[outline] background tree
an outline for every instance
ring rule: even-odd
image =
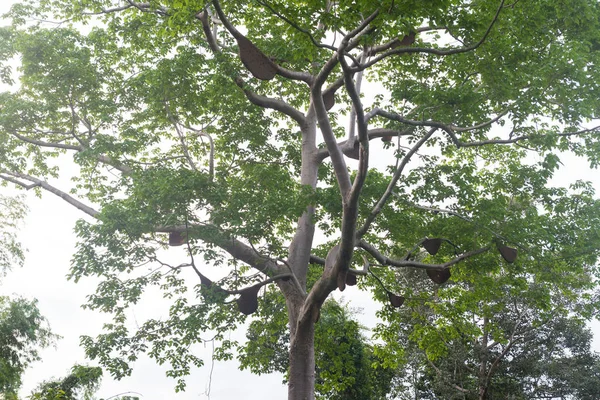
[[[24,371],[32,362],[40,360],[38,349],[52,343],[56,336],[52,334],[45,319],[40,313],[36,302],[20,298],[10,298],[0,295],[0,392],[8,399],[15,399],[21,384],[21,378]]]
[[[580,205],[578,200],[588,188],[582,183],[567,191],[547,186],[560,161],[557,152],[571,150],[598,165],[598,129],[585,126],[598,112],[599,3],[591,0],[519,2],[463,1],[307,1],[155,1],[148,3],[89,0],[37,1],[13,7],[14,26],[0,30],[0,57],[4,61],[20,57],[20,88],[0,95],[0,179],[27,189],[36,188],[55,194],[93,218],[77,223],[79,242],[70,277],[99,276],[103,280],[87,306],[114,314],[114,320],[99,337],[82,339],[89,356],[100,360],[115,376],[124,376],[140,352],[147,352],[161,363],[169,363],[180,390],[191,365],[201,365],[191,346],[208,330],[222,343],[216,356],[228,359],[234,346],[223,335],[259,308],[258,293],[273,282],[285,299],[289,330],[289,399],[312,399],[315,392],[314,332],[323,303],[336,288],[342,290],[362,275],[361,286],[377,285],[376,268],[388,283],[384,269],[425,269],[438,283],[448,279],[451,267],[453,282],[467,281],[485,266],[498,264],[498,249],[512,266],[501,271],[518,285],[523,270],[542,281],[567,287],[581,271],[593,274],[599,246],[597,227],[561,219],[562,215],[596,216],[596,203]],[[168,319],[150,319],[138,329],[127,322],[125,309],[140,300],[147,286],[159,286],[172,301]],[[69,158],[79,167],[73,188],[62,188],[54,181],[60,170],[56,157]],[[160,249],[183,244],[188,261],[174,266],[162,261]],[[404,300],[394,286],[374,294],[398,307]],[[313,286],[307,286],[310,263],[321,267]],[[201,262],[228,268],[211,278]],[[65,20],[58,28],[29,23],[33,20]],[[492,291],[501,268],[495,266],[487,287]],[[14,77],[5,62],[0,75],[7,83]],[[545,261],[570,256],[560,269]],[[452,225],[443,221],[457,214],[464,222]],[[422,244],[431,251],[431,258],[416,251]],[[197,281],[183,278],[190,268]],[[369,95],[362,96],[362,85],[370,87]],[[95,23],[82,31],[78,23]],[[383,138],[383,149],[372,140]],[[482,301],[489,293],[477,291]]]
[[[79,365],[75,365],[71,369],[70,373],[62,379],[48,381],[41,384],[28,398],[32,400],[91,400],[95,398],[94,395],[100,384],[103,373],[101,367],[92,367]],[[138,396],[120,395],[110,396],[107,400],[113,399],[116,400],[139,400]]]
[[[506,302],[491,298],[464,309],[464,304],[471,295],[457,292],[455,288],[444,287],[439,289],[435,299],[420,297],[420,305],[415,301],[399,314],[386,316],[395,320],[389,325],[383,324],[377,329],[380,334],[395,329],[397,343],[390,344],[392,348],[402,346],[404,375],[412,378],[405,380],[404,398],[434,399],[438,398],[475,399],[503,399],[566,398],[591,399],[598,396],[599,354],[590,350],[592,335],[587,325],[581,302],[554,294],[549,308],[540,309],[536,299],[544,295],[542,288],[535,284],[527,286],[528,294],[522,293],[518,297],[504,289]]]
[[[6,400],[15,399],[22,382],[22,374],[31,363],[40,360],[38,350],[53,343],[58,336],[52,334],[47,321],[41,314],[36,301],[18,297],[0,296],[0,393]],[[13,266],[22,264],[24,257],[24,252],[17,238],[18,227],[26,212],[26,207],[22,199],[0,195],[0,270],[2,274]]]
[[[17,239],[17,233],[19,225],[22,221],[27,211],[23,198],[13,197],[0,195],[0,273],[5,274],[7,270],[15,266],[21,266],[24,260],[24,251],[20,243]]]

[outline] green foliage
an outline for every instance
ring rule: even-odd
[[[541,324],[528,324],[526,335],[515,335],[517,342],[502,356],[502,360],[492,372],[488,381],[482,382],[479,369],[485,356],[489,362],[484,368],[485,374],[489,372],[490,366],[501,354],[509,342],[508,338],[500,342],[488,342],[493,345],[486,353],[481,346],[481,336],[469,341],[467,337],[451,339],[447,342],[449,352],[433,362],[428,361],[424,353],[416,347],[409,345],[413,357],[406,365],[409,385],[405,386],[405,393],[399,398],[406,399],[417,397],[421,399],[436,399],[441,397],[451,399],[478,399],[483,390],[487,399],[512,398],[516,399],[549,398],[559,397],[578,399],[593,399],[597,397],[600,378],[600,355],[590,349],[592,335],[583,322],[574,318],[557,317],[545,321]],[[509,318],[504,318],[505,334],[515,327],[514,321]]]
[[[40,313],[35,300],[31,301],[20,298],[11,299],[1,295],[0,300],[0,393],[7,397],[16,396],[18,390],[21,385],[21,377],[24,371],[32,362],[41,360],[38,353],[39,348],[48,346],[58,337],[50,332],[46,319]]]
[[[510,273],[495,260],[489,260],[484,270],[463,280],[460,271],[453,270],[452,282],[435,288],[423,281],[421,274],[409,273],[398,274],[395,278],[410,284],[405,293],[407,300],[402,310],[381,309],[380,316],[386,321],[376,328],[377,335],[386,342],[381,352],[394,360],[401,360],[402,375],[406,377],[405,391],[401,398],[445,398],[478,399],[482,392],[486,398],[528,398],[566,396],[577,398],[595,398],[598,385],[598,354],[590,349],[592,336],[585,322],[598,308],[597,288],[583,269],[576,269],[576,263],[564,264],[562,260],[546,260],[546,268],[555,271],[548,276],[545,272],[528,273],[526,267],[518,274]],[[586,379],[576,380],[567,377],[578,376],[576,370],[581,370]],[[564,283],[555,282],[550,278],[559,274]]]
[[[0,195],[0,274],[4,274],[9,269],[14,266],[22,265],[24,258],[24,251],[20,243],[17,239],[16,233],[20,223],[24,217],[27,210],[22,198],[14,198]]]
[[[50,381],[43,383],[34,391],[30,397],[33,400],[57,400],[61,399],[68,400],[91,400],[93,394],[97,389],[101,380],[102,372],[101,368],[97,367],[89,367],[78,365],[72,367],[69,375],[62,380]]]

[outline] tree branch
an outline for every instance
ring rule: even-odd
[[[304,114],[287,103],[281,100],[256,94],[248,89],[241,77],[236,77],[235,82],[243,91],[247,98],[254,104],[263,108],[268,108],[276,110],[290,117],[302,126],[306,124],[306,119]]]
[[[361,238],[368,230],[370,226],[385,205],[392,193],[405,167],[413,156],[419,149],[437,130],[437,128],[433,128],[428,131],[428,133],[419,140],[404,157],[401,163],[397,166],[393,176],[385,191],[380,199],[376,204],[370,214],[366,219],[364,224],[357,232],[357,238]]]
[[[350,179],[343,156],[332,129],[323,100],[322,86],[337,63],[341,60],[345,51],[358,43],[358,39],[366,30],[371,22],[377,17],[379,10],[376,10],[357,27],[346,35],[338,48],[337,53],[330,58],[321,69],[314,81],[311,92],[312,94],[312,103],[315,109],[321,131],[334,168],[343,201],[346,202],[351,189]],[[341,86],[346,80],[346,74],[343,79],[339,84]],[[336,90],[330,87],[326,91]]]
[[[473,393],[469,390],[461,387],[451,382],[447,382],[445,376],[442,372],[428,357],[427,360],[429,364],[434,370],[435,371],[437,376],[443,380],[452,387],[457,390],[463,393]]]
[[[256,94],[249,89],[241,77],[237,76],[233,78],[237,86],[241,88],[248,99],[254,104],[261,107],[274,109],[292,118],[301,125],[306,124],[306,119],[303,113],[281,100]],[[195,15],[202,23],[204,33],[211,49],[214,54],[221,52],[210,28],[206,11]],[[232,35],[236,39],[243,36],[230,22],[224,14],[217,0],[212,0],[218,15],[223,24]],[[309,84],[313,80],[311,75],[286,70],[274,64],[277,68],[278,73],[287,78],[305,81]]]
[[[335,66],[338,62],[339,54],[343,54],[347,51],[357,46],[360,38],[366,33],[369,32],[368,25],[379,15],[379,9],[378,9],[364,20],[361,24],[346,35],[343,39],[335,54],[327,61],[315,78],[313,85],[320,88],[324,83]]]
[[[189,227],[193,234],[197,234],[200,239],[205,242],[214,244],[227,252],[232,256],[260,271],[267,271],[271,274],[276,274],[280,272],[281,268],[272,260],[259,254],[251,247],[234,238],[226,237],[215,225],[194,225]],[[76,208],[95,218],[99,216],[99,212],[61,190],[51,185],[45,181],[26,174],[1,170],[0,173],[0,178],[28,189],[35,187],[39,187],[59,197]],[[180,226],[164,227],[157,227],[153,232],[162,233],[169,233],[173,232],[182,233],[188,233],[188,227],[184,225]],[[32,185],[27,185],[17,179],[23,179],[32,182]]]
[[[283,77],[290,79],[304,82],[311,86],[313,78],[310,74],[298,71],[294,71],[286,69],[275,63],[273,63],[277,71],[277,73]],[[238,39],[242,38],[248,41],[248,39],[243,36],[227,18],[222,10],[218,0],[213,0],[212,2],[219,17],[219,18],[225,27],[231,34],[234,38]],[[206,35],[206,29],[205,32]]]
[[[175,129],[180,140],[183,152],[185,157],[188,162],[188,164],[194,171],[198,170],[195,164],[190,155],[188,147],[185,138],[178,125],[177,121],[172,114],[169,105],[167,101],[165,101],[165,107],[167,114],[168,118],[171,122]]]
[[[17,178],[26,180],[32,182],[34,186],[38,186],[55,195],[59,197],[65,201],[78,209],[95,218],[96,218],[99,213],[98,211],[88,206],[82,202],[74,198],[65,192],[60,190],[43,180],[33,177],[29,175],[17,172],[0,171],[1,174],[12,176],[13,178]],[[14,183],[24,186],[22,184],[12,181]],[[4,176],[3,179],[7,179]]]
[[[325,44],[319,43],[314,37],[308,30],[301,27],[296,23],[292,21],[288,18],[276,10],[270,5],[266,1],[257,0],[257,2],[265,7],[271,11],[275,15],[287,23],[295,29],[304,34],[308,36],[311,41],[316,47],[321,48],[330,49],[328,50],[336,51],[337,49],[333,46]]]
[[[369,141],[377,138],[381,138],[391,136],[409,136],[413,134],[414,130],[411,126],[411,128],[401,131],[392,129],[384,128],[379,128],[369,129],[367,132]],[[346,140],[336,143],[342,150],[343,154],[349,154],[350,151],[353,151],[354,139]],[[329,155],[329,150],[326,148],[320,148],[317,153],[316,156],[319,161],[326,159]]]
[[[386,58],[393,55],[407,53],[422,53],[443,56],[463,53],[475,50],[476,49],[483,44],[489,35],[499,16],[504,4],[504,0],[502,0],[492,20],[482,38],[476,43],[470,46],[459,48],[441,49],[413,47],[401,47],[383,53],[375,57],[369,61],[352,69],[356,72],[366,69]]]
[[[447,269],[461,261],[488,251],[492,248],[488,246],[470,251],[462,254],[443,264],[429,264],[411,260],[395,260],[381,254],[375,247],[363,240],[360,240],[358,245],[374,257],[380,264],[394,267],[405,268],[407,267],[430,270],[442,270]]]
[[[379,116],[405,124],[411,126],[421,126],[442,129],[449,135],[453,143],[458,147],[466,147],[470,144],[461,141],[456,137],[456,132],[462,132],[485,128],[491,125],[499,120],[508,113],[508,109],[501,112],[495,117],[489,120],[471,127],[461,127],[436,121],[423,121],[411,120],[395,113],[386,111],[379,108],[374,108],[369,114],[370,117]],[[472,142],[476,144],[481,142]]]
[[[486,226],[479,224],[467,216],[463,215],[451,210],[432,207],[423,206],[412,203],[408,203],[412,206],[421,210],[430,211],[434,213],[443,213],[451,215],[461,219],[474,225],[481,228],[486,230],[499,239],[504,240],[502,241],[513,243],[517,246],[525,251],[530,251],[527,247],[521,245],[498,233]]]
[[[277,265],[276,261],[264,256],[259,253],[252,247],[235,238],[227,236],[217,226],[210,224],[196,224],[194,225],[180,225],[156,227],[153,231],[159,233],[174,233],[187,234],[191,237],[195,236],[204,242],[213,244],[227,252],[233,257],[241,261],[262,272],[266,271],[270,274],[276,274],[282,272],[282,268]]]
[[[81,151],[84,149],[80,146],[77,146],[60,143],[47,142],[35,139],[25,136],[13,131],[9,133],[11,134],[20,140],[24,142],[36,145],[41,147],[45,147],[70,150]]]
[[[397,114],[389,112],[376,108],[368,114],[377,115],[399,122],[412,126],[422,126],[439,128],[445,131],[448,135],[453,143],[457,148],[470,147],[475,147],[498,144],[512,144],[520,141],[542,137],[548,137],[554,135],[523,135],[507,139],[490,139],[481,141],[463,142],[456,136],[456,132],[462,132],[485,128],[496,122],[502,117],[508,113],[508,110],[504,110],[495,117],[485,122],[469,127],[460,127],[450,124],[446,124],[435,121],[419,121],[407,119]],[[562,137],[576,136],[591,133],[596,133],[600,132],[600,125],[592,128],[588,128],[573,132],[562,132],[555,135]]]

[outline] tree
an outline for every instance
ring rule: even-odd
[[[409,389],[416,390],[419,398],[437,398],[441,397],[468,399],[535,398],[560,393],[564,396],[574,395],[578,398],[594,398],[596,393],[588,391],[595,386],[597,355],[590,351],[590,338],[584,327],[586,322],[595,317],[599,305],[595,261],[588,260],[584,248],[578,251],[569,244],[575,239],[571,235],[574,230],[581,229],[594,235],[600,222],[593,189],[586,185],[579,185],[580,194],[553,203],[554,212],[539,213],[513,201],[516,214],[535,216],[521,235],[523,242],[531,246],[539,245],[533,238],[544,232],[553,236],[553,254],[520,260],[518,265],[511,263],[510,253],[503,252],[504,263],[493,257],[481,257],[473,265],[471,260],[452,268],[452,284],[438,284],[443,276],[427,273],[432,281],[424,280],[421,271],[402,270],[380,276],[389,288],[404,293],[406,301],[401,311],[385,309],[380,314],[385,322],[376,327],[377,335],[389,343],[385,353],[403,361]],[[453,212],[446,218],[441,218],[430,228],[438,235],[460,240],[461,235],[469,236],[469,221],[462,215]],[[586,372],[588,383],[566,380],[560,369],[567,365]],[[427,245],[415,257],[427,259],[432,248]],[[452,247],[445,243],[446,251],[453,251]],[[387,293],[380,288],[379,297]],[[510,217],[502,222],[509,225]]]
[[[438,298],[410,306],[398,314],[386,316],[392,319],[398,342],[405,351],[404,375],[412,377],[405,384],[404,398],[436,399],[441,397],[451,399],[508,399],[563,398],[592,399],[598,397],[600,382],[600,354],[591,351],[592,334],[586,326],[587,312],[582,311],[586,302],[553,292],[550,307],[540,309],[538,300],[547,294],[547,290],[536,283],[524,286],[524,293],[513,294],[514,288],[500,287],[505,296],[494,298],[493,293],[485,300],[466,308],[465,303],[474,296],[469,292],[457,291],[455,287],[443,287],[438,290]],[[378,329],[380,333],[389,330],[389,326],[381,325]],[[473,284],[469,291],[477,291]]]
[[[56,400],[60,399],[69,400],[75,400],[80,398],[79,394],[86,400],[91,399],[99,384],[102,376],[102,370],[98,367],[88,367],[79,365],[75,365],[68,376],[60,380],[55,380],[46,382],[39,385],[38,389],[34,391],[30,397],[33,400]]]
[[[510,277],[525,268],[540,280],[566,286],[578,273],[593,274],[598,251],[598,227],[561,220],[562,215],[597,216],[597,203],[578,204],[589,190],[583,183],[568,190],[548,187],[550,178],[561,164],[558,152],[570,150],[588,158],[593,168],[599,161],[598,129],[585,125],[598,116],[600,7],[592,0],[519,2],[463,1],[228,1],[155,1],[148,3],[89,0],[38,1],[13,7],[13,26],[1,30],[1,60],[20,57],[20,88],[2,94],[0,117],[0,178],[21,187],[49,191],[93,218],[77,224],[79,241],[70,276],[76,280],[93,274],[104,279],[87,306],[114,314],[114,320],[98,338],[83,338],[88,355],[101,361],[116,377],[126,375],[139,352],[147,352],[161,363],[170,363],[180,390],[191,365],[201,365],[192,348],[210,330],[222,344],[216,356],[227,359],[235,346],[222,335],[258,308],[260,288],[273,282],[285,299],[289,330],[289,399],[313,399],[315,390],[314,334],[322,305],[332,292],[360,279],[363,286],[376,285],[375,268],[424,269],[439,282],[447,279],[450,268],[455,282],[478,272],[483,261],[498,259],[497,248],[513,266],[502,270]],[[160,286],[172,301],[169,318],[149,320],[138,329],[129,326],[123,310],[141,299],[146,286]],[[54,157],[70,158],[79,168],[74,188],[61,188],[53,180],[61,171]],[[159,249],[183,244],[189,261],[171,266],[159,259]],[[374,295],[399,307],[404,298],[389,288]],[[197,260],[229,268],[227,273],[210,277]],[[559,257],[570,261],[547,271],[545,261]],[[1,69],[5,83],[14,78],[6,61]],[[29,21],[63,20],[51,29]],[[416,251],[422,244],[433,250],[430,258]],[[191,268],[199,283],[182,278]],[[440,224],[456,214],[462,223]],[[164,268],[146,271],[148,263],[156,263]]]
[[[56,380],[52,380],[42,383],[31,395],[28,399],[35,400],[90,400],[94,399],[93,394],[98,389],[102,375],[102,369],[99,367],[93,367],[78,365],[72,367],[69,375],[62,379]],[[123,395],[112,396],[107,399],[122,400],[139,400],[139,397]]]

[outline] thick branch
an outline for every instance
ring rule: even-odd
[[[217,227],[211,224],[198,224],[196,225],[183,225],[156,227],[154,231],[160,233],[173,233],[190,234],[197,237],[204,242],[213,244],[224,250],[233,257],[247,264],[260,271],[264,272],[277,273],[280,269],[275,261],[258,253],[252,246],[248,245],[237,239],[227,236]]]
[[[236,77],[235,82],[243,91],[247,98],[254,104],[261,107],[273,109],[279,111],[295,120],[298,124],[302,126],[306,124],[306,120],[305,115],[285,102],[281,100],[260,95],[257,94],[249,90],[246,86],[244,82],[240,77]]]
[[[392,129],[384,128],[374,128],[367,131],[369,141],[378,138],[393,136],[409,136],[413,134],[414,130],[415,129],[411,128],[401,131]],[[345,140],[337,144],[342,150],[345,154],[353,148],[355,138],[350,140]],[[316,156],[319,161],[326,159],[329,155],[329,150],[326,148],[320,148],[317,153]]]
[[[346,35],[342,41],[335,55],[331,57],[321,69],[314,82],[312,89],[312,100],[327,149],[331,158],[343,201],[346,202],[351,189],[350,179],[343,156],[332,129],[323,100],[322,86],[337,63],[343,59],[343,54],[350,48],[358,43],[358,38],[365,33],[370,23],[377,17],[379,10],[376,10],[357,27]],[[340,82],[340,86],[345,82],[348,77],[344,74],[344,79]],[[336,90],[330,87],[326,91]],[[350,72],[350,81],[353,76]]]
[[[369,24],[379,15],[379,9],[377,9],[358,26],[344,37],[336,52],[325,64],[315,78],[314,85],[319,87],[323,85],[331,72],[338,62],[338,58],[339,54],[342,54],[358,45],[360,37],[371,30],[368,29]]]
[[[81,146],[77,146],[60,143],[47,142],[31,138],[20,134],[16,132],[9,132],[20,140],[24,142],[36,145],[41,147],[45,147],[61,149],[80,151],[84,150]]]
[[[363,240],[361,240],[358,245],[370,254],[382,265],[404,268],[409,267],[430,270],[444,270],[468,258],[481,254],[490,250],[489,246],[470,251],[462,254],[443,264],[429,264],[411,260],[400,260],[392,259],[380,253],[375,247]]]
[[[312,106],[314,108],[322,135],[332,162],[342,199],[345,202],[350,191],[351,187],[350,177],[347,168],[342,152],[338,144],[332,129],[323,99],[320,86],[313,86],[312,93]]]
[[[476,147],[488,145],[507,144],[511,144],[526,140],[552,136],[565,137],[582,135],[590,133],[596,133],[600,132],[600,126],[598,126],[573,132],[564,132],[556,134],[540,135],[523,135],[514,137],[507,139],[491,139],[479,141],[467,142],[463,142],[456,136],[456,132],[461,132],[470,131],[478,129],[487,128],[508,113],[508,110],[504,110],[495,117],[482,123],[469,127],[461,127],[436,121],[423,121],[411,120],[394,113],[386,111],[376,108],[370,112],[368,116],[373,116],[377,115],[412,126],[422,126],[436,128],[444,130],[448,135],[453,143],[457,148],[468,147]]]
[[[0,179],[12,183],[25,189],[25,190],[29,190],[40,186],[40,185],[36,183],[28,184],[19,180],[5,175],[0,173]]]
[[[349,68],[344,58],[340,53],[340,63],[344,71],[345,86],[353,104],[353,108],[356,114],[360,147],[359,154],[359,161],[358,170],[348,200],[348,208],[352,209],[357,207],[359,197],[368,172],[369,158],[369,141],[363,106],[360,100],[359,92],[353,80],[353,75],[349,70]],[[352,236],[354,236],[354,231],[356,219],[352,225]],[[352,246],[354,241],[352,237]]]
[[[306,118],[301,112],[282,100],[259,95],[249,90],[247,86],[241,77],[236,76],[233,81],[241,88],[248,99],[255,105],[265,108],[270,108],[279,111],[292,118],[301,125],[306,124]],[[203,30],[212,51],[216,54],[221,51],[209,26],[207,12],[198,13],[196,17],[202,22]],[[218,15],[224,25],[235,38],[244,37],[230,22],[226,17],[221,9],[218,1],[214,0],[213,2]],[[302,80],[310,84],[312,77],[308,74],[304,74],[293,71],[289,71],[277,66],[278,71],[281,75],[291,79]]]
[[[80,210],[93,217],[97,216],[99,212],[76,199],[71,196],[65,192],[60,190],[43,180],[33,177],[29,175],[17,172],[0,171],[2,174],[11,176],[14,178],[23,179],[33,183],[34,186],[38,186],[55,195],[59,197],[68,203]]]
[[[355,138],[357,112],[355,108],[356,104],[353,105],[350,114],[349,121],[349,125],[348,140],[350,141]],[[355,86],[359,101],[360,103],[360,97],[363,75],[364,71],[360,71],[356,77],[356,82]],[[361,55],[360,62],[364,62],[365,56],[364,51]],[[344,81],[346,81],[346,74],[344,70]],[[369,121],[365,118],[364,118],[363,122],[365,123]],[[353,103],[354,103],[354,99],[351,96]],[[364,110],[362,112],[364,115]],[[349,75],[352,76],[353,74]]]
[[[467,147],[466,143],[460,141],[456,136],[456,132],[473,131],[471,130],[482,129],[490,126],[504,116],[509,110],[504,110],[495,117],[489,120],[471,127],[461,127],[436,121],[422,121],[412,120],[395,113],[386,111],[375,107],[369,114],[370,118],[376,115],[411,126],[421,126],[441,129],[448,133],[453,143],[458,147]]]
[[[195,225],[189,227],[200,239],[206,242],[211,243],[223,249],[235,258],[240,260],[257,269],[264,272],[268,271],[272,274],[278,273],[280,269],[276,262],[259,254],[251,247],[234,238],[230,238],[223,235],[218,228],[212,225]],[[43,180],[22,173],[5,171],[0,171],[0,178],[24,187],[28,189],[34,187],[39,187],[59,197],[76,208],[95,218],[99,215],[98,211],[78,200],[61,190]],[[172,232],[185,233],[188,231],[188,227],[184,226],[163,227],[159,227],[154,231],[168,233]],[[27,186],[18,179],[32,182],[32,185]]]
[[[366,53],[366,55],[371,56],[381,53],[387,50],[396,48],[399,46],[404,46],[408,45],[402,42],[408,38],[405,35],[402,39],[398,38],[395,38],[386,43],[370,47]],[[412,33],[416,34],[435,30],[446,30],[446,27],[420,27],[422,28],[417,28],[414,32],[410,32],[409,35]],[[412,41],[414,41],[414,37],[412,37]]]

